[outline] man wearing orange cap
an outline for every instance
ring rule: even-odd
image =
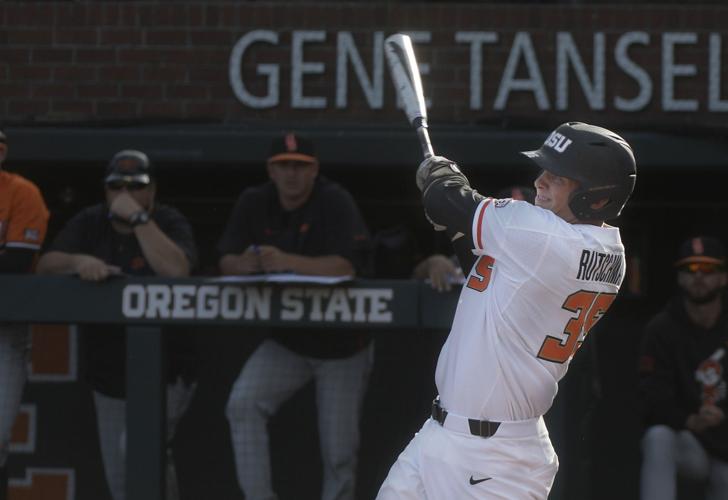
[[[707,499],[712,500],[728,500],[728,424],[725,418],[728,407],[726,384],[728,377],[728,318],[722,301],[727,279],[724,248],[720,241],[711,237],[699,236],[683,242],[676,264],[679,294],[656,316],[650,321],[646,329],[640,365],[642,400],[646,430],[642,441],[641,500],[675,500],[678,475],[707,483]]]
[[[267,421],[283,403],[311,380],[315,381],[323,471],[322,500],[353,500],[359,439],[359,419],[372,362],[373,348],[368,332],[342,332],[329,329],[297,328],[275,332],[258,347],[245,364],[230,393],[226,411],[231,430],[238,482],[248,500],[270,500],[276,498],[271,481]],[[362,261],[362,252],[368,242],[368,233],[361,215],[351,195],[341,186],[319,175],[319,164],[311,141],[296,134],[290,133],[274,139],[267,163],[269,182],[245,190],[236,203],[218,247],[221,255],[219,265],[223,274],[232,275],[285,272],[323,276],[354,276]]]

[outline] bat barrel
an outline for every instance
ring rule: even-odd
[[[417,133],[422,149],[424,157],[427,158],[434,155],[427,129],[427,112],[419,70],[413,49],[410,37],[399,33],[388,37],[385,42],[385,53],[395,87],[409,121]]]

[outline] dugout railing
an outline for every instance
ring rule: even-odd
[[[359,280],[330,284],[310,282],[241,282],[210,278],[166,279],[157,278],[115,277],[103,283],[85,282],[73,276],[48,276],[2,275],[0,281],[3,297],[0,301],[0,322],[85,324],[90,323],[125,324],[127,329],[127,429],[127,496],[136,500],[157,500],[165,497],[165,447],[164,364],[160,327],[164,325],[257,326],[291,327],[315,325],[340,329],[361,328],[395,331],[399,328],[448,328],[457,302],[457,292],[439,293],[422,282],[406,280]]]

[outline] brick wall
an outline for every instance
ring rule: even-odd
[[[0,2],[0,118],[7,123],[182,120],[222,122],[289,120],[369,123],[387,121],[402,123],[390,81],[384,77],[380,104],[370,104],[351,64],[346,65],[347,86],[336,85],[337,34],[349,31],[368,74],[372,76],[374,31],[388,34],[402,30],[427,32],[431,41],[415,44],[420,62],[430,65],[430,73],[423,76],[426,93],[432,102],[431,121],[445,123],[526,123],[574,119],[597,119],[602,122],[650,126],[723,125],[727,109],[710,109],[710,67],[718,93],[713,96],[728,109],[728,40],[720,35],[728,24],[728,8],[719,6],[618,6],[435,4],[259,2],[198,1],[180,2],[23,2]],[[593,107],[582,90],[572,67],[560,81],[557,76],[556,33],[565,32],[572,36],[588,76],[592,78],[594,32],[603,33],[605,49],[603,107]],[[245,52],[238,75],[252,96],[266,95],[267,79],[258,73],[260,64],[279,65],[279,97],[275,105],[255,108],[237,99],[229,78],[231,52],[238,39],[254,30],[267,30],[278,35],[278,44],[256,43]],[[511,90],[500,109],[495,103],[518,32],[527,36],[545,92],[540,101],[533,90]],[[641,91],[637,81],[615,63],[615,50],[620,39],[628,32],[643,32],[650,42],[630,45],[629,57],[651,80],[650,99],[633,111],[616,108],[615,99],[635,99]],[[327,104],[317,109],[298,106],[292,96],[293,69],[291,62],[293,32],[322,30],[327,40],[303,44],[303,63],[321,64],[321,69],[302,75],[300,96],[324,98]],[[664,33],[688,33],[691,38],[675,43],[673,65],[684,65],[672,76],[674,100],[693,100],[695,109],[674,112],[664,106],[662,78],[665,66]],[[470,45],[455,42],[455,33],[469,31],[494,32],[498,40],[482,46],[480,106],[473,107]],[[533,77],[521,52],[512,78]],[[558,88],[566,86],[569,93],[558,110]],[[710,66],[710,43],[721,49]],[[336,99],[345,87],[345,103],[339,106]]]

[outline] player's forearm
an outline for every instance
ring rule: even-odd
[[[220,258],[218,265],[220,270],[221,274],[226,275],[236,275],[241,274],[240,269],[240,263],[239,265],[240,256],[233,254],[226,254]]]
[[[290,270],[298,274],[322,276],[355,276],[355,270],[350,261],[340,256],[333,255],[327,256],[311,257],[293,254],[289,254],[289,260]]]
[[[428,276],[429,265],[431,256],[419,262],[415,267],[411,276],[416,279],[426,279]]]
[[[160,229],[152,220],[148,223],[134,227],[135,236],[136,235],[143,253],[153,271],[159,276],[168,277],[182,277],[190,275],[190,263],[187,257],[180,247],[165,234]]]
[[[423,194],[423,204],[428,218],[434,223],[445,227],[450,235],[460,232],[466,234],[471,234],[473,216],[478,205],[484,197],[472,189],[467,183],[467,179],[454,177],[450,179],[438,179],[431,183]]]
[[[75,254],[57,251],[51,251],[42,255],[37,264],[36,269],[36,273],[41,274],[70,274],[76,272],[78,264],[83,257],[83,254]]]
[[[223,275],[246,275],[263,272],[259,257],[252,248],[240,254],[225,254],[218,263],[220,270]]]
[[[426,215],[437,231],[446,229],[451,236],[459,232],[466,234],[470,233],[473,213],[483,197],[470,187],[468,180],[455,163],[443,157],[436,156],[423,161],[418,168],[416,175],[416,184],[421,191]]]
[[[441,254],[433,254],[419,262],[415,267],[413,274],[414,279],[426,279],[431,277],[431,271],[434,267],[438,267],[443,270],[443,272],[455,273],[455,268],[449,258]]]

